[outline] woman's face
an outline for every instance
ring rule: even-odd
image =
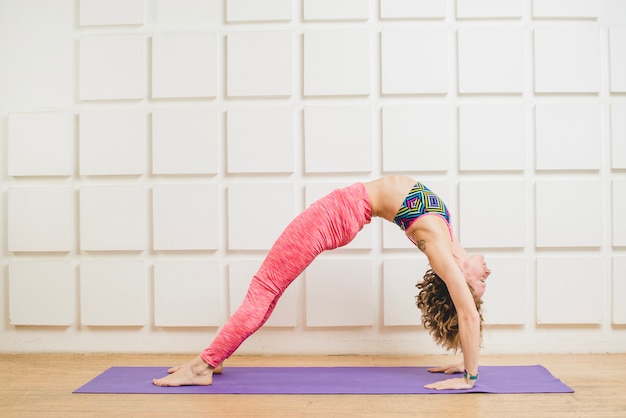
[[[473,290],[475,294],[478,298],[482,298],[486,288],[486,280],[492,271],[487,266],[483,254],[476,254],[469,257],[464,264],[463,274],[468,284]]]

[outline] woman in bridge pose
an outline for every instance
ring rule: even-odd
[[[430,369],[431,372],[448,374],[463,373],[463,377],[452,377],[425,386],[436,389],[461,389],[473,387],[478,377],[478,361],[482,327],[481,300],[490,272],[481,254],[470,255],[455,238],[450,223],[450,215],[443,201],[423,184],[405,176],[386,176],[374,181],[354,184],[345,188],[338,189],[314,203],[292,221],[275,242],[258,271],[253,278],[244,301],[223,327],[210,345],[198,356],[186,363],[168,370],[169,375],[152,381],[157,386],[211,385],[213,373],[221,373],[222,363],[252,334],[266,322],[284,291],[321,252],[347,245],[373,217],[380,217],[398,225],[412,242],[426,255],[431,267],[417,286],[419,290],[416,302],[422,313],[422,322],[437,343],[448,349],[462,350],[463,363]]]

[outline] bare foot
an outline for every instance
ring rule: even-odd
[[[168,373],[171,374],[186,366],[191,366],[194,364],[195,358],[194,359],[184,364],[172,367],[167,370]],[[223,362],[222,362],[213,370],[213,374],[222,374],[223,368]]]
[[[196,358],[180,366],[174,367],[168,370],[169,375],[159,379],[153,379],[153,384],[157,386],[174,386],[197,385],[212,385],[212,375],[216,369],[213,368],[203,361],[201,357],[197,356]]]

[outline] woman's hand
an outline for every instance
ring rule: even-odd
[[[474,385],[474,381],[469,381],[463,377],[458,378],[453,378],[440,381],[423,386],[429,389],[444,390],[448,390],[471,389]]]
[[[435,373],[453,374],[458,373],[464,373],[464,364],[462,361],[462,363],[444,366],[440,367],[436,367],[428,369],[428,372]]]

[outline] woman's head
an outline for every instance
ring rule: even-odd
[[[458,351],[461,347],[458,329],[458,318],[456,310],[444,281],[430,268],[424,275],[423,281],[419,282],[416,286],[420,290],[416,298],[416,305],[421,310],[422,316],[422,323],[434,339],[436,343],[448,350]],[[480,329],[482,338],[482,328],[483,320],[481,310],[482,300],[476,295],[471,286],[468,285],[475,301],[477,310],[480,316]]]
[[[474,293],[475,297],[482,298],[486,288],[486,279],[490,276],[491,270],[487,266],[484,256],[481,254],[474,254],[463,260],[461,264],[461,268],[466,281]]]

